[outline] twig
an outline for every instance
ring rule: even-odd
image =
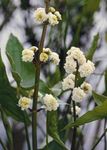
[[[36,58],[37,58],[35,66],[35,84],[34,91],[33,100],[33,104],[32,111],[33,109],[32,114],[32,144],[33,150],[37,150],[37,101],[38,97],[39,85],[40,74],[41,64],[39,60],[39,57],[43,49],[45,37],[46,36],[47,24],[48,23],[44,23],[42,34],[41,39],[39,44],[39,48],[38,55]],[[45,0],[46,8],[46,13],[48,12],[49,6],[49,1],[51,0]]]

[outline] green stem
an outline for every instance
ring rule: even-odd
[[[29,138],[28,127],[26,122],[26,118],[25,113],[24,111],[24,118],[25,122],[24,120],[25,130],[26,138],[27,142],[28,150],[31,150],[30,142]]]
[[[3,123],[3,124],[5,128],[6,133],[8,140],[9,149],[11,150],[15,149],[13,147],[13,143],[12,130],[7,118],[7,117],[4,111],[0,105],[1,116]]]
[[[5,145],[1,139],[0,137],[0,143],[3,149],[6,150],[7,150],[6,146]]]
[[[73,132],[72,143],[71,150],[75,150],[76,144],[76,137],[77,131],[77,127],[74,127]],[[73,87],[77,87],[78,71],[79,68],[78,63],[76,60],[76,67],[75,80],[75,86]],[[75,107],[76,107],[75,101],[72,101],[73,105],[73,111],[74,123],[76,120],[76,111]]]
[[[38,97],[39,85],[40,73],[41,65],[39,59],[39,57],[43,49],[45,39],[47,27],[47,23],[44,23],[42,34],[41,39],[39,45],[39,50],[38,54],[39,53],[36,61],[37,63],[35,65],[35,84],[34,91],[33,100],[32,115],[32,144],[33,150],[37,150],[37,101]],[[46,8],[46,13],[48,13],[49,5],[49,1],[51,0],[45,0]]]
[[[92,148],[91,150],[94,150],[101,140],[105,135],[107,131],[107,127],[104,132],[100,137],[93,147]]]

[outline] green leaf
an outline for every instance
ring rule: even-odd
[[[46,93],[50,94],[51,93],[52,95],[51,89],[49,87],[44,81],[40,80],[39,89],[39,90],[42,94],[46,94]]]
[[[64,150],[68,150],[67,149],[64,144],[60,138],[58,133],[58,129],[57,122],[58,122],[57,117],[57,111],[53,111],[49,112],[48,110],[47,115],[47,117],[48,129],[47,128],[48,134],[61,146]]]
[[[92,92],[95,102],[99,105],[100,105],[105,101],[107,101],[107,97],[103,95],[101,95],[97,93],[94,91]]]
[[[96,49],[97,49],[99,37],[99,34],[96,34],[94,37],[91,47],[89,49],[87,55],[86,53],[86,58],[90,60],[94,59],[93,58],[93,54],[94,55]]]
[[[103,104],[94,108],[92,111],[89,111],[79,118],[73,123],[71,121],[66,127],[65,125],[64,129],[71,128],[75,126],[78,126],[83,125],[90,122],[105,118],[106,116],[107,118],[107,101],[106,101],[104,102],[103,103]]]
[[[7,55],[10,61],[12,67],[12,71],[14,74],[14,78],[19,81],[19,76],[21,80],[20,83],[21,87],[26,88],[30,88],[34,86],[35,74],[35,69],[33,64],[31,63],[26,63],[22,61],[22,53],[23,47],[19,41],[15,36],[11,34],[7,43],[6,49]],[[17,73],[17,77],[16,75]]]
[[[16,120],[19,121],[24,122],[24,115],[22,110],[21,112],[21,109],[17,106],[18,100],[16,96],[16,89],[15,89],[12,87],[10,85],[9,81],[8,81],[6,73],[5,68],[2,61],[1,56],[0,57],[0,104],[3,105],[1,106],[5,108],[8,115],[12,117]],[[27,113],[26,116],[27,122],[29,122],[29,119]]]

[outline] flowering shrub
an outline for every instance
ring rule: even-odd
[[[63,18],[58,10],[57,11],[54,7],[50,7],[50,0],[45,1],[46,8],[37,8],[34,12],[34,21],[38,24],[43,25],[43,28],[39,44],[31,47],[24,48],[15,36],[11,34],[6,47],[6,53],[10,62],[12,70],[12,74],[17,86],[13,88],[9,82],[6,74],[5,67],[3,63],[1,56],[0,59],[0,90],[1,88],[0,97],[0,106],[1,114],[4,125],[9,127],[6,130],[8,139],[10,146],[10,150],[14,150],[13,138],[9,121],[7,119],[7,115],[11,116],[14,120],[24,123],[25,127],[27,145],[29,150],[35,150],[39,149],[37,137],[37,132],[38,118],[37,114],[42,111],[46,116],[45,127],[46,125],[46,135],[45,133],[46,140],[45,144],[41,150],[47,149],[51,150],[51,144],[52,144],[59,148],[55,149],[58,150],[62,149],[66,150],[70,149],[67,146],[66,141],[70,141],[71,150],[76,150],[77,145],[79,141],[79,137],[82,133],[82,129],[78,134],[79,126],[97,120],[105,118],[107,115],[107,97],[102,95],[97,94],[92,88],[91,84],[88,81],[88,77],[95,72],[95,64],[92,59],[98,43],[99,35],[97,34],[94,38],[91,48],[85,53],[78,47],[71,46],[71,47],[66,53],[66,57],[64,61],[63,66],[64,72],[61,79],[57,81],[53,86],[50,82],[45,82],[39,77],[42,73],[42,67],[47,64],[56,68],[60,65],[61,61],[61,57],[58,53],[53,51],[50,47],[48,48],[44,46],[45,38],[48,26],[53,27],[58,24],[62,21],[63,23]],[[97,105],[93,110],[87,112],[80,116],[82,110],[81,106],[81,102],[87,99],[93,95]],[[30,142],[28,128],[30,125],[32,128],[32,147]],[[69,138],[68,131],[71,132],[72,127],[72,137]],[[55,77],[53,76],[50,81],[51,83]],[[70,96],[67,99],[67,93]],[[52,141],[50,141],[50,137],[52,137]],[[58,126],[61,124],[61,127]]]

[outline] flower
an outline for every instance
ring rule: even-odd
[[[46,62],[47,61],[49,56],[47,56],[49,55],[43,52],[40,54],[40,61],[42,62]]]
[[[51,52],[49,57],[52,62],[56,65],[58,65],[60,61],[59,56],[57,53],[53,52]]]
[[[62,20],[61,13],[60,15],[59,11],[56,11],[54,14],[57,16],[58,20]]]
[[[76,114],[77,115],[79,115],[81,111],[81,108],[77,106],[75,106]],[[73,108],[72,106],[71,111],[73,114]]]
[[[25,62],[32,62],[34,57],[34,52],[32,50],[28,49],[24,49],[22,52],[22,60]]]
[[[48,18],[48,16],[45,11],[45,8],[37,8],[37,10],[35,10],[34,15],[35,21],[39,23],[41,23],[45,22]]]
[[[38,51],[38,48],[36,46],[32,46],[31,48],[30,46],[30,50],[34,51],[34,52]]]
[[[73,91],[72,95],[73,93],[72,98],[75,102],[81,102],[82,100],[86,95],[84,91],[79,87],[75,87],[73,90]]]
[[[66,64],[65,62],[64,67],[65,71],[69,74],[70,73],[72,73],[76,71],[76,63],[73,58],[72,60],[72,57],[68,56],[67,56],[66,59]]]
[[[82,77],[86,77],[92,73],[94,72],[95,68],[94,63],[89,60],[87,62],[80,66],[79,70],[81,78]]]
[[[50,94],[46,94],[43,98],[44,103],[46,107],[46,110],[50,111],[54,111],[57,110],[58,106],[59,108],[59,105],[56,99]]]
[[[74,85],[75,75],[71,74],[69,75],[63,80],[62,85],[63,90],[72,89],[74,88]]]
[[[75,60],[77,60],[79,65],[81,65],[85,63],[86,61],[85,55],[83,53],[79,48],[75,47],[71,47],[71,49],[66,53],[69,55]]]
[[[54,7],[50,7],[49,10],[50,12],[54,13],[55,12],[55,8]]]
[[[27,109],[31,107],[32,101],[31,99],[26,97],[21,97],[23,98],[20,98],[18,102],[18,106],[22,108],[20,109],[23,110]]]
[[[87,83],[88,82],[83,82],[83,85],[82,83],[81,88],[86,94],[91,93],[92,89],[92,88],[91,84]]]
[[[50,12],[49,11],[48,16],[49,24],[53,26],[58,24],[59,22],[57,16],[53,14]]]
[[[43,48],[43,52],[49,54],[51,53],[51,49],[49,48]]]

